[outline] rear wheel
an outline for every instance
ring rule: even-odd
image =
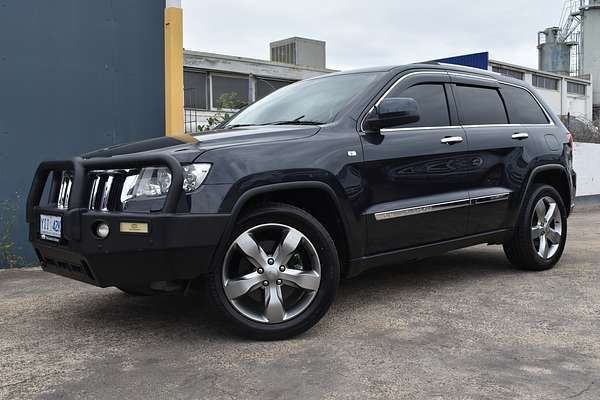
[[[259,209],[243,218],[238,224],[221,263],[214,268],[209,277],[210,291],[213,299],[238,332],[255,339],[269,340],[286,338],[302,333],[317,323],[329,308],[335,296],[339,280],[339,261],[333,240],[323,226],[313,217],[303,210],[289,205],[273,203]]]
[[[562,197],[553,187],[546,185],[536,185],[533,189],[519,220],[512,238],[504,244],[505,253],[513,265],[523,269],[539,271],[552,268],[560,259],[564,250],[567,234],[567,222],[566,211]]]

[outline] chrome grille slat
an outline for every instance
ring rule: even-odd
[[[68,209],[69,205],[69,201],[72,187],[73,177],[72,173],[69,171],[63,171],[62,174],[58,197],[57,202],[57,207],[60,209]]]
[[[88,208],[91,210],[95,209],[96,200],[101,178],[100,176],[96,176],[93,181],[92,186],[89,202]]]
[[[103,211],[108,211],[108,206],[110,194],[112,186],[114,180],[114,176],[112,175],[108,175],[108,176],[105,183],[104,184],[102,195],[100,203],[100,210]]]

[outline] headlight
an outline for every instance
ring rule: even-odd
[[[140,197],[153,197],[166,195],[170,188],[172,179],[170,170],[165,167],[150,167],[142,169],[138,175],[129,176],[125,181],[121,199],[123,203],[133,198]],[[211,169],[211,164],[201,163],[183,166],[183,182],[182,189],[187,193],[194,192],[203,182]]]

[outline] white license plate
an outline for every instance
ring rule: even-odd
[[[56,216],[40,214],[40,235],[42,239],[57,241],[61,238],[61,216]]]

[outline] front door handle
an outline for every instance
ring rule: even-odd
[[[512,135],[512,139],[519,140],[529,139],[527,138],[529,137],[528,133],[516,133]]]
[[[452,137],[445,137],[441,139],[441,143],[450,145],[459,143],[463,142],[463,138],[459,136],[454,136]]]

